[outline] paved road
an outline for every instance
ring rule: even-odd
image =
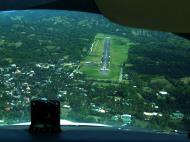
[[[109,70],[110,56],[110,45],[111,47],[110,37],[106,37],[104,40],[104,49],[102,59],[102,65],[100,70],[104,72],[110,71]]]
[[[120,68],[120,69],[119,82],[121,82],[123,78],[123,67]]]

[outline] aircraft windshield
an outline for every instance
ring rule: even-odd
[[[0,12],[0,109],[0,125],[19,123],[30,121],[30,101],[34,99],[58,99],[61,103],[61,119],[77,122],[90,123],[98,123],[116,126],[133,126],[133,127],[166,131],[178,130],[185,131],[189,129],[190,117],[190,42],[171,33],[153,31],[124,27],[111,22],[100,15],[79,12],[38,10],[34,11],[27,10],[24,11]]]

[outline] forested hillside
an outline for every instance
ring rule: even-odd
[[[41,10],[35,11],[27,10],[24,11],[0,12],[0,117],[0,125],[4,125],[29,121],[30,105],[30,101],[34,99],[55,99],[61,101],[61,118],[63,119],[81,122],[102,123],[117,126],[131,126],[141,128],[171,131],[176,130],[185,131],[189,129],[190,117],[190,57],[190,42],[171,33],[160,32],[126,27],[113,23],[100,15],[79,12],[63,11],[49,11]],[[106,56],[107,64],[106,73],[101,72],[102,63]],[[105,39],[109,39],[110,47],[105,45]],[[105,47],[108,47],[107,51]]]

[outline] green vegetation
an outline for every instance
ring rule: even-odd
[[[127,60],[128,54],[128,50],[132,44],[130,43],[129,39],[126,38],[113,35],[103,34],[97,34],[94,40],[91,51],[84,61],[81,62],[81,66],[80,70],[88,77],[86,78],[94,79],[113,80],[118,80],[123,62]],[[105,75],[106,74],[102,74],[100,70],[101,66],[101,60],[103,55],[104,45],[104,40],[106,37],[110,37],[111,39],[110,60],[110,64],[109,73]]]
[[[128,125],[140,128],[147,128],[159,130],[180,130],[184,131],[189,130],[190,118],[189,110],[190,104],[190,42],[173,34],[148,30],[128,28],[110,22],[100,15],[67,11],[28,11],[16,11],[8,13],[0,13],[0,109],[0,125],[17,123],[29,121],[30,100],[43,98],[54,99],[61,101],[61,119],[71,120],[78,122],[82,122],[101,123],[113,125]],[[100,74],[101,63],[104,47],[104,41],[105,37],[110,37],[111,42],[110,55],[110,72],[106,75]],[[92,42],[93,46],[91,51]]]

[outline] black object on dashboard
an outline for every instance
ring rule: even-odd
[[[60,126],[60,102],[56,100],[35,100],[31,102],[31,124],[29,128],[29,131],[33,133],[50,133],[48,132],[52,133],[59,132],[61,131]]]

